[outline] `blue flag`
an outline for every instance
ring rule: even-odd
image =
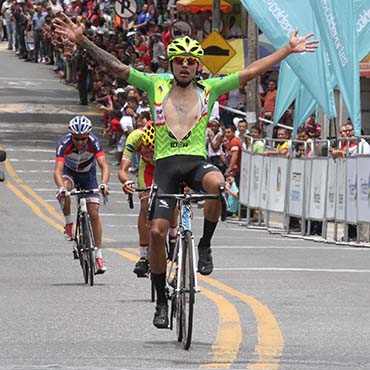
[[[360,88],[359,61],[358,49],[357,47],[358,39],[356,29],[356,25],[354,5],[354,0],[310,0],[319,27],[321,32],[321,39],[325,44],[337,82],[339,88],[348,111],[354,126],[356,136],[360,136],[361,130]]]
[[[266,35],[277,50],[287,44],[296,27],[300,28],[300,35],[304,35],[312,32],[316,32],[317,27],[316,22],[309,0],[301,0],[297,1],[285,0],[240,0],[251,15],[258,26]],[[301,82],[320,105],[325,113],[330,118],[335,116],[335,110],[333,106],[332,91],[328,91],[327,82],[330,79],[328,75],[327,61],[324,53],[324,49],[320,45],[316,53],[310,53],[292,54],[286,60],[289,65]],[[315,38],[320,39],[320,34],[315,34]]]
[[[287,63],[283,61],[280,66],[278,81],[277,97],[276,97],[274,117],[274,126],[278,123],[280,119],[293,101],[297,95],[299,90],[300,82],[298,78]]]
[[[358,47],[359,59],[360,61],[370,53],[370,0],[355,0],[356,27],[356,31],[358,36]]]

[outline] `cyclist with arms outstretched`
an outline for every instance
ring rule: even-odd
[[[224,185],[224,178],[219,169],[206,161],[206,130],[213,105],[220,95],[244,85],[250,80],[270,69],[277,63],[293,53],[314,51],[317,47],[317,40],[308,41],[312,34],[300,38],[296,29],[288,44],[274,53],[251,64],[247,68],[224,77],[212,78],[199,82],[195,80],[200,60],[203,56],[204,52],[199,42],[187,36],[173,41],[167,49],[172,74],[154,74],[142,73],[124,64],[112,55],[97,46],[83,35],[83,26],[64,16],[63,19],[57,18],[55,24],[58,33],[85,48],[94,59],[108,67],[110,71],[118,77],[125,79],[131,84],[147,92],[150,103],[156,130],[155,156],[156,166],[154,177],[155,182],[163,193],[177,192],[181,181],[185,181],[192,188],[210,193],[218,193],[220,185]],[[158,298],[153,323],[158,328],[168,328],[168,309],[165,291],[166,258],[165,249],[165,240],[175,202],[160,200],[156,205],[151,225],[150,258],[151,271]],[[214,270],[211,252],[211,241],[220,215],[221,203],[217,200],[208,200],[204,207],[204,218],[203,234],[198,246],[199,255],[198,269],[201,274],[208,275]]]
[[[58,188],[57,194],[57,198],[63,205],[62,209],[65,219],[65,236],[67,240],[73,241],[73,221],[71,213],[71,206],[70,197],[64,197],[65,193],[76,187],[82,190],[89,190],[99,188],[105,197],[109,194],[108,185],[110,172],[102,146],[97,137],[91,132],[92,128],[91,120],[84,116],[75,116],[69,123],[68,127],[69,133],[62,137],[57,146],[54,173],[54,180]],[[101,245],[102,247],[102,226],[99,214],[99,194],[92,194],[87,197],[87,208],[91,221],[96,249],[95,253],[97,268],[97,273],[101,274],[106,271],[106,266],[102,256]],[[98,186],[96,175],[96,162],[99,166],[101,171],[101,182]]]

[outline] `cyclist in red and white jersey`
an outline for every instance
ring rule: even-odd
[[[65,192],[77,188],[86,190],[99,188],[105,197],[109,194],[108,185],[110,170],[102,146],[97,137],[91,132],[92,128],[91,120],[84,116],[76,116],[68,124],[69,133],[62,137],[57,146],[54,174],[54,180],[58,188],[56,197],[59,201],[64,200],[63,211],[65,219],[65,236],[67,240],[73,241],[73,219],[71,213],[71,203],[69,197],[64,197]],[[106,269],[101,250],[102,242],[102,226],[99,214],[99,204],[100,202],[98,194],[92,194],[87,199],[87,208],[91,221],[96,249],[96,261],[98,269],[97,273],[104,273]],[[96,174],[96,162],[99,166],[101,171],[101,183],[98,185]]]

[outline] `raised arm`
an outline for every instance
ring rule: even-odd
[[[308,41],[308,39],[312,37],[314,33],[311,33],[303,37],[298,37],[298,29],[296,29],[290,39],[289,43],[280,49],[273,53],[268,56],[258,60],[253,63],[246,68],[239,72],[239,79],[241,85],[245,85],[248,81],[269,70],[276,64],[283,60],[288,56],[293,53],[310,52],[314,52],[317,48],[318,40],[312,40]]]
[[[81,47],[87,50],[87,51],[92,58],[99,63],[105,66],[117,77],[127,80],[129,76],[130,67],[124,64],[111,54],[100,48],[87,38],[83,33],[84,27],[79,20],[75,23],[66,15],[63,12],[61,18],[57,18],[54,20],[54,24],[57,34],[67,38]]]

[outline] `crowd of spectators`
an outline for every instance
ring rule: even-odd
[[[0,0],[2,17],[1,40],[6,41],[8,50],[14,50],[16,56],[26,62],[43,63],[53,66],[56,74],[68,84],[75,85],[79,93],[79,105],[96,104],[102,113],[104,128],[103,135],[107,137],[117,165],[121,158],[127,136],[136,128],[145,126],[146,122],[151,119],[146,93],[128,85],[126,81],[114,77],[109,71],[97,64],[89,57],[84,49],[80,49],[56,34],[53,28],[53,19],[63,12],[76,21],[84,24],[87,37],[97,45],[112,54],[124,63],[142,71],[153,73],[171,73],[166,51],[167,45],[176,37],[181,35],[171,30],[172,22],[188,16],[174,11],[175,7],[173,0],[137,1],[137,13],[127,19],[118,17],[115,13],[113,0]],[[243,149],[267,155],[286,155],[305,156],[322,155],[323,149],[311,144],[312,140],[320,138],[320,127],[316,122],[315,112],[299,129],[296,138],[302,142],[296,144],[292,149],[288,148],[288,142],[291,138],[291,129],[285,127],[272,129],[273,125],[263,120],[262,125],[248,123],[244,115],[235,113],[235,111],[244,112],[246,108],[245,88],[241,87],[221,97],[216,103],[210,118],[207,136],[207,145],[209,160],[225,174],[227,193],[235,199],[234,208],[229,210],[231,216],[236,217],[241,155]],[[273,120],[277,90],[276,71],[260,77],[261,112],[259,116],[267,120]],[[366,154],[370,151],[370,146],[365,142],[357,143],[355,139],[345,140],[354,132],[347,128],[352,122],[348,122],[339,129],[343,139],[338,148],[332,150],[333,157],[344,157],[360,151]],[[230,18],[225,37],[241,36],[240,30],[235,23],[235,16]],[[280,121],[288,126],[292,126],[292,112],[289,108]],[[277,138],[276,145],[266,145],[265,136]],[[139,158],[134,158],[130,172],[136,172]],[[209,73],[201,68],[198,77],[200,79],[209,77]]]

